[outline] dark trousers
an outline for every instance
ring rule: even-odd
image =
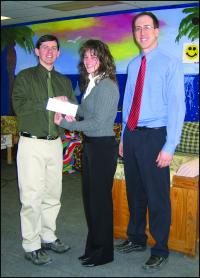
[[[169,167],[157,168],[156,159],[166,140],[166,128],[137,130],[130,132],[126,126],[123,139],[124,157],[124,165],[128,202],[130,213],[130,218],[127,233],[129,239],[138,244],[146,245],[147,237],[145,233],[146,227],[146,219],[147,207],[149,214],[149,220],[150,232],[156,242],[151,250],[151,254],[167,257],[169,253],[168,246],[168,242],[171,218],[170,191],[170,180]]]
[[[105,262],[113,259],[113,211],[112,194],[113,178],[115,173],[117,161],[118,145],[114,137],[86,137],[84,141],[83,159],[82,163],[83,167],[82,172],[82,184],[84,209],[88,228],[88,234],[86,243],[85,254],[93,258],[94,262]]]

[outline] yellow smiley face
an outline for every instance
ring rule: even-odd
[[[188,59],[193,60],[195,60],[197,58],[198,54],[198,49],[196,45],[194,44],[190,44],[192,45],[188,45],[185,51],[185,53]]]

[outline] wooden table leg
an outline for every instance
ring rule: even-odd
[[[12,164],[13,160],[12,155],[12,147],[7,147],[7,162],[8,164]]]

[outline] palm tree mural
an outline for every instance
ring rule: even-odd
[[[32,39],[34,35],[34,33],[31,28],[30,28],[26,26],[21,26],[19,27],[13,27],[1,28],[1,51],[3,51],[7,46],[7,68],[9,84],[9,114],[13,115],[13,112],[11,102],[11,96],[13,87],[14,77],[16,65],[16,58],[17,60],[15,46],[17,44],[26,51],[26,52],[31,53],[34,48],[34,44]]]
[[[189,7],[191,8],[187,8],[183,9],[183,13],[189,14],[181,21],[181,22],[179,26],[179,32],[177,36],[175,41],[178,42],[184,36],[188,36],[188,38],[192,41],[193,41],[198,38],[199,38],[199,7]]]

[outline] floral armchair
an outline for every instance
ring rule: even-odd
[[[13,160],[13,154],[12,147],[15,145],[13,144],[17,144],[19,138],[18,133],[18,129],[16,116],[1,116],[1,149],[7,149],[7,162],[8,164],[12,164]]]
[[[16,116],[1,116],[1,134],[11,134],[15,137],[19,136],[18,135],[18,129],[17,120]]]

